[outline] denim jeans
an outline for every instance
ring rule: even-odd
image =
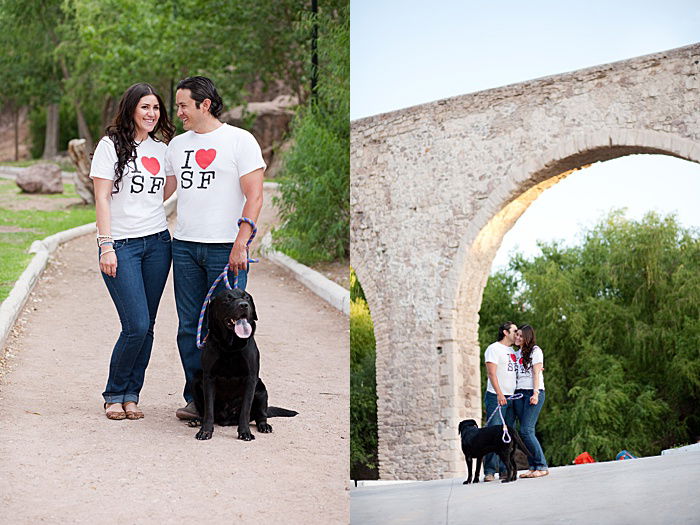
[[[170,268],[171,260],[171,238],[167,229],[161,232],[143,237],[131,238],[114,241],[114,247],[117,258],[117,269],[115,278],[101,273],[117,310],[122,326],[121,332],[112,352],[107,383],[103,397],[107,403],[138,402],[153,343],[153,331],[158,307]]]
[[[200,312],[208,290],[227,264],[233,243],[204,243],[185,241],[174,239],[172,246],[175,299],[179,322],[177,338],[177,343],[182,364],[185,374],[185,386],[183,394],[187,403],[193,400],[192,386],[197,372],[202,369],[200,351],[196,345],[196,334]],[[238,271],[238,288],[244,290],[247,283],[247,271]],[[222,278],[212,296],[226,288]],[[206,315],[202,327],[202,341],[207,333]],[[234,283],[233,272],[229,272],[229,281],[232,287]]]
[[[519,433],[528,449],[533,455],[528,457],[529,470],[548,470],[547,462],[540,444],[535,434],[535,429],[539,414],[545,401],[545,390],[539,389],[538,402],[535,406],[530,404],[530,399],[533,394],[533,390],[519,389],[515,393],[522,393],[523,397],[519,399],[515,400],[515,414],[520,423],[520,428]]]
[[[502,462],[497,454],[493,453],[488,453],[484,459],[484,475],[497,473],[495,472],[505,473],[507,469],[506,465]],[[487,420],[496,409],[498,405],[496,394],[486,391],[484,399],[485,401],[486,416]],[[501,413],[505,419],[507,425],[513,427],[515,419],[513,408],[514,400],[508,400],[506,405],[501,406]],[[497,411],[487,426],[502,425],[503,423],[500,414]]]

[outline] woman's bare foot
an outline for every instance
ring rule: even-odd
[[[127,416],[123,408],[122,403],[105,403],[104,406],[105,410],[105,414],[108,419],[115,420],[121,420],[126,418]]]
[[[123,403],[125,414],[125,418],[132,420],[140,419],[144,417],[144,413],[137,408],[137,404],[132,401],[128,401]]]

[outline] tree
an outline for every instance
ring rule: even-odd
[[[582,246],[567,248],[554,243],[541,245],[542,254],[530,260],[518,255],[512,259],[508,269],[492,275],[486,287],[480,317],[480,341],[483,348],[494,339],[493,331],[506,316],[518,324],[531,324],[536,330],[538,343],[544,350],[547,399],[538,426],[548,458],[552,464],[570,463],[577,454],[587,451],[599,459],[611,459],[623,448],[641,455],[658,454],[661,449],[692,440],[700,434],[700,351],[700,239],[696,230],[682,228],[673,216],[663,217],[650,213],[640,221],[627,220],[621,212],[614,212],[585,234]]]
[[[283,225],[275,234],[276,244],[290,255],[306,263],[346,258],[349,251],[349,6],[344,2],[336,9],[327,8],[320,11],[317,20],[309,16],[305,25],[310,36],[316,22],[318,26],[318,79],[317,94],[299,114],[295,121],[292,136],[294,145],[285,157],[285,165],[280,186],[281,197],[278,201]]]

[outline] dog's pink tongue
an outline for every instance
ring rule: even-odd
[[[241,338],[247,338],[251,336],[252,332],[252,328],[246,319],[240,319],[236,321],[234,330],[237,336]]]

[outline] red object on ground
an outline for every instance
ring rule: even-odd
[[[593,463],[596,462],[594,458],[587,452],[583,452],[583,453],[577,456],[574,461],[575,464]]]

